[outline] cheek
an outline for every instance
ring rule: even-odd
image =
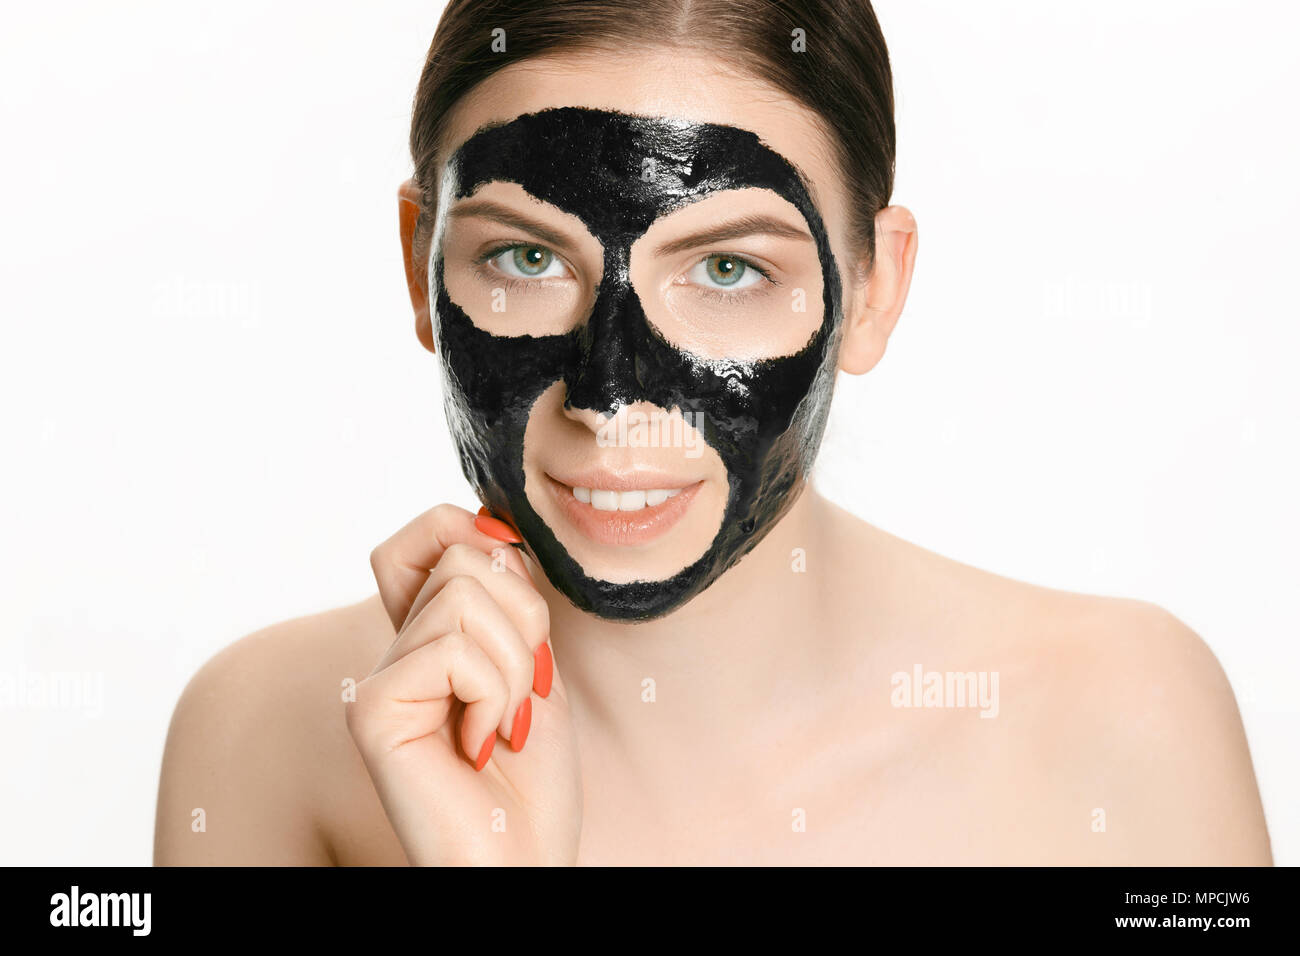
[[[562,334],[577,324],[579,309],[576,283],[571,281],[547,285],[538,283],[528,284],[502,277],[481,276],[469,269],[453,268],[448,271],[448,293],[452,300],[460,304],[475,326],[496,336],[513,336],[524,335],[541,336]]]
[[[773,281],[760,277],[750,285],[736,289],[714,288],[686,282],[675,282],[654,273],[652,265],[633,262],[631,279],[648,321],[670,345],[682,352],[707,361],[750,362],[793,355],[805,347],[825,321],[824,288],[820,264],[815,259],[773,276]]]
[[[528,413],[538,395],[559,379],[572,348],[569,336],[496,336],[478,326],[463,309],[448,299],[444,288],[439,295],[434,316],[445,413],[467,477],[481,495],[494,489],[507,492],[522,485],[518,465]]]

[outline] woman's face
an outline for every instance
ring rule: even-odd
[[[713,62],[642,57],[550,59],[517,64],[493,76],[456,107],[449,131],[427,273],[433,338],[443,367],[448,418],[467,477],[491,510],[514,521],[551,583],[579,607],[612,620],[643,620],[669,613],[708,586],[753,547],[795,502],[811,466],[828,412],[850,259],[842,244],[848,219],[827,144],[807,111],[751,80],[720,73]]]

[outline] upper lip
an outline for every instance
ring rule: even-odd
[[[699,480],[672,476],[655,470],[639,469],[617,472],[600,469],[589,469],[566,473],[563,477],[547,471],[552,479],[571,488],[578,487],[611,491],[666,490],[691,487]]]

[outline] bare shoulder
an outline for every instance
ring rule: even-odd
[[[376,596],[361,603],[283,622],[243,637],[215,654],[188,682],[173,712],[164,753],[155,826],[155,863],[159,865],[330,864],[334,857],[326,833],[340,761],[359,762],[343,721],[343,698],[349,681],[358,683],[368,675],[391,636],[391,626]]]
[[[1086,858],[1106,863],[1172,865],[1268,865],[1272,862],[1267,830],[1245,732],[1232,688],[1216,656],[1202,638],[1172,613],[1149,602],[1036,590],[1027,620],[1040,622],[1035,633],[1021,635],[1026,674],[1041,680],[1041,688],[1024,696],[1037,704],[1037,752],[1045,756],[1041,767],[1068,792],[1095,794]]]
[[[980,796],[1008,809],[1004,843],[1033,837],[1008,856],[1019,862],[1136,865],[1270,865],[1269,839],[1244,728],[1229,679],[1207,642],[1171,612],[1146,601],[1080,594],[1037,586],[984,571],[923,549],[863,523],[843,521],[854,526],[851,546],[872,555],[872,595],[895,623],[887,671],[913,660],[942,672],[987,672],[998,692],[994,720],[952,721],[951,754],[978,754]]]

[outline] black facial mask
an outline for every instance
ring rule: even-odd
[[[552,584],[579,608],[613,620],[646,620],[669,613],[702,591],[758,543],[797,499],[820,444],[832,393],[842,316],[839,275],[821,218],[798,171],[751,132],[730,126],[686,123],[583,108],[548,109],[480,130],[456,150],[445,169],[444,203],[465,197],[492,180],[518,184],[529,194],[579,218],[603,248],[603,274],[588,320],[565,334],[500,336],[481,330],[447,294],[440,244],[435,240],[430,271],[437,352],[441,356],[447,415],[467,479],[490,510],[513,521]],[[534,401],[558,380],[565,384],[566,406],[614,415],[620,406],[644,401],[692,420],[726,467],[730,489],[722,525],[704,556],[665,580],[613,583],[588,577],[528,502],[522,463],[525,429]],[[816,243],[822,271],[822,324],[797,353],[779,358],[733,361],[696,357],[671,344],[648,321],[628,276],[631,245],[660,217],[718,191],[755,187],[771,190],[800,210]]]

